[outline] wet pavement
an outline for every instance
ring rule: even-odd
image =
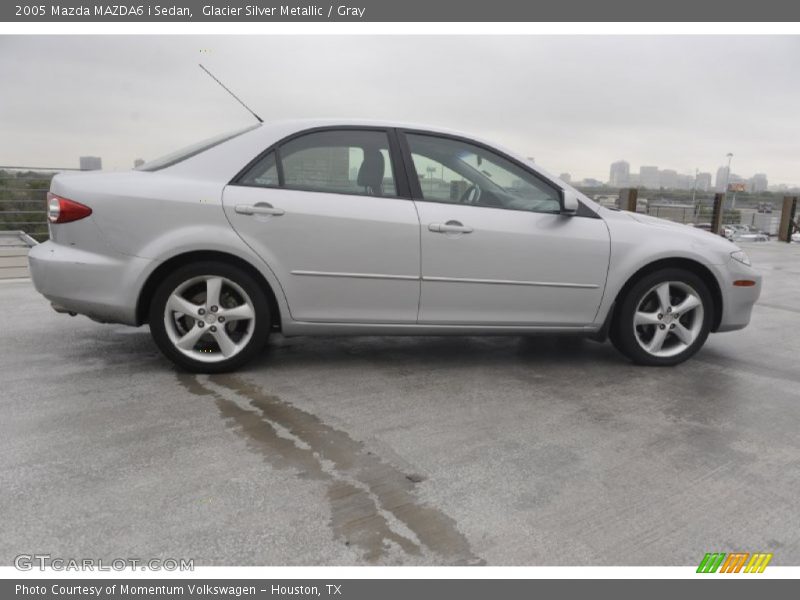
[[[556,337],[420,338],[272,338],[263,356],[237,374],[209,377],[178,373],[156,350],[146,330],[99,324],[54,313],[28,282],[0,283],[0,512],[3,516],[0,564],[10,564],[18,553],[45,553],[65,557],[194,557],[196,564],[245,565],[313,564],[694,565],[709,551],[773,551],[773,565],[800,563],[800,245],[750,244],[747,248],[765,276],[764,291],[750,327],[740,332],[712,335],[697,357],[674,369],[641,368],[628,363],[608,344]]]

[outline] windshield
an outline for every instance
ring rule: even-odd
[[[174,165],[180,162],[205,151],[217,145],[239,136],[260,126],[260,123],[246,128],[223,134],[209,138],[148,162],[135,169],[142,171],[154,171]]]

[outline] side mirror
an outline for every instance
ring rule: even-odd
[[[576,213],[579,207],[579,203],[577,195],[574,191],[567,189],[563,191],[563,197],[561,209],[561,214],[571,215]]]

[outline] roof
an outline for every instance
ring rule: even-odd
[[[422,130],[474,138],[471,134],[443,127],[427,124],[408,122],[372,119],[344,118],[305,118],[303,119],[288,119],[264,122],[261,127],[268,128],[289,128],[299,131],[320,127],[334,127],[339,126],[396,128]]]

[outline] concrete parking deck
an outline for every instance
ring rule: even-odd
[[[8,231],[0,231],[0,280],[22,278],[26,278],[30,276],[28,265],[27,256],[30,245],[36,244],[34,240],[22,232]]]
[[[769,551],[776,565],[800,565],[800,245],[765,243],[746,248],[765,275],[764,291],[749,329],[713,336],[697,357],[676,368],[639,368],[628,363],[608,344],[557,338],[442,338],[272,339],[263,356],[239,374],[210,377],[180,374],[157,353],[146,328],[130,329],[56,314],[28,283],[0,283],[0,512],[3,516],[0,564],[10,564],[18,553],[44,553],[64,557],[193,557],[197,564],[291,564],[696,565],[708,551]]]

